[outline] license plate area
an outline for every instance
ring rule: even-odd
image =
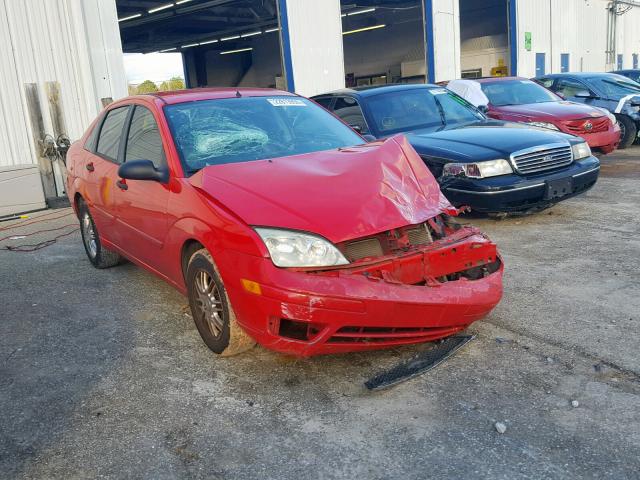
[[[561,179],[548,181],[546,183],[546,192],[545,199],[549,200],[563,197],[572,193],[573,187],[573,182],[571,177]]]

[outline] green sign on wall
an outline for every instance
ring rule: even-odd
[[[527,51],[531,51],[532,49],[532,33],[530,32],[525,32],[525,48]]]

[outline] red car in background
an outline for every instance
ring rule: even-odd
[[[198,90],[128,97],[109,106],[67,154],[67,192],[80,221],[84,246],[90,262],[99,269],[117,265],[123,256],[159,276],[188,297],[193,319],[205,343],[216,353],[234,354],[258,342],[273,350],[299,355],[365,350],[434,340],[453,335],[491,311],[501,298],[503,266],[495,245],[476,228],[458,225],[450,218],[458,212],[446,199],[425,164],[402,135],[368,144],[342,121],[305,98],[275,89],[231,89]]]
[[[620,140],[620,128],[614,115],[604,109],[567,101],[534,81],[518,77],[494,77],[488,78],[454,80],[448,83],[447,88],[483,110],[489,117],[505,121],[524,123],[537,127],[547,128],[582,137],[592,149],[596,149],[606,154],[614,151]]]

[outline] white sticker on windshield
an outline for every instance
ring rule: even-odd
[[[430,92],[434,95],[440,95],[449,93],[447,89],[442,88],[439,88],[435,89],[431,89]]]
[[[266,100],[274,106],[278,107],[299,106],[305,107],[306,105],[304,101],[300,99],[292,98],[269,98]]]

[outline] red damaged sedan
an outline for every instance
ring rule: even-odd
[[[276,351],[305,355],[370,349],[435,340],[454,334],[491,311],[502,296],[502,263],[494,243],[474,227],[460,226],[451,219],[457,212],[444,197],[425,164],[402,136],[368,144],[340,120],[305,98],[281,91],[256,89],[206,89],[131,97],[110,105],[68,153],[68,195],[80,219],[84,247],[91,263],[98,268],[110,267],[127,258],[164,279],[188,297],[194,320],[205,343],[216,353],[230,354],[242,351],[257,342]]]
[[[611,153],[619,145],[621,133],[616,117],[605,109],[579,103],[566,101],[554,93],[534,81],[519,77],[492,77],[488,78],[453,80],[446,87],[478,107],[483,107],[489,117],[505,121],[524,123],[534,126],[562,132],[582,137],[588,144],[590,148],[600,150],[603,154]]]

